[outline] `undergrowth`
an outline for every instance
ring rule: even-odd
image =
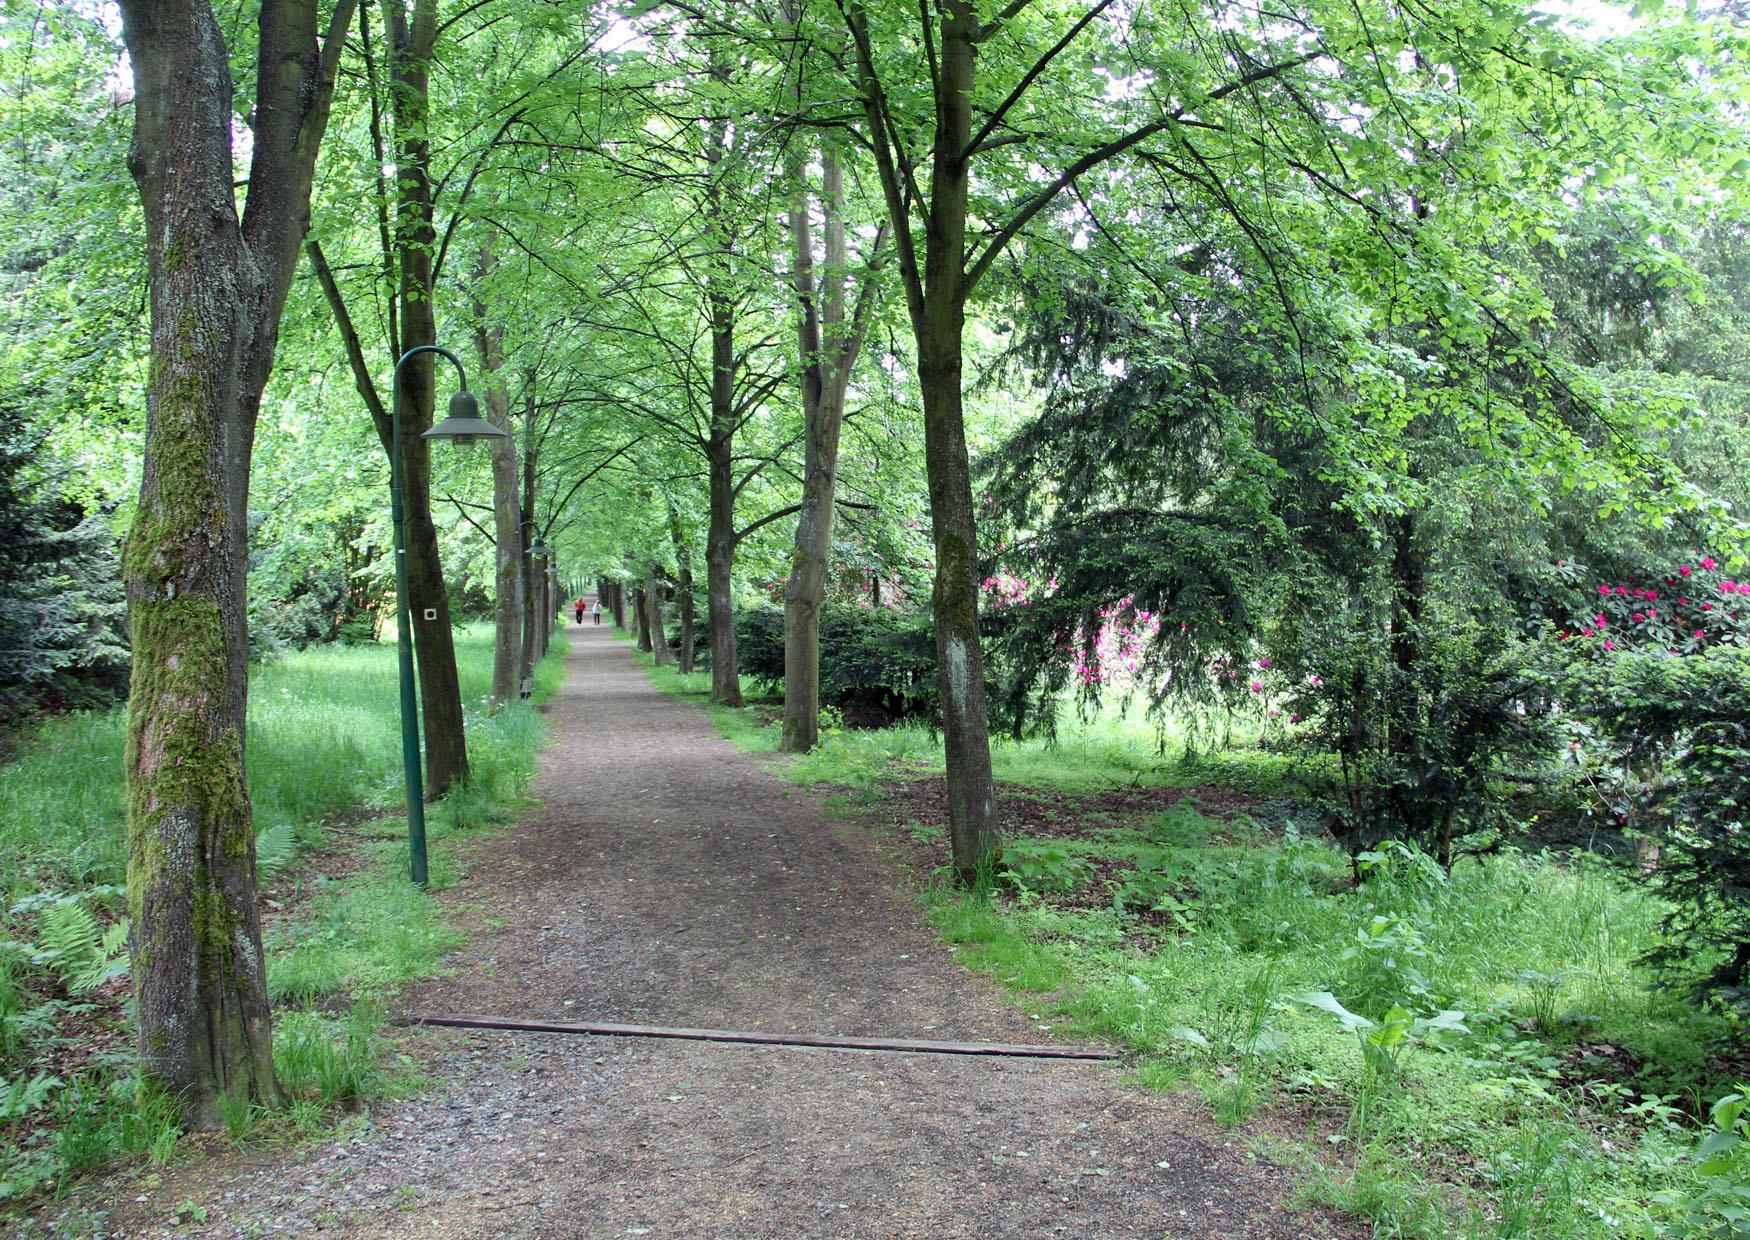
[[[269,990],[276,1004],[275,1065],[287,1106],[271,1115],[246,1107],[224,1116],[231,1135],[326,1131],[334,1109],[397,1093],[411,1083],[410,1066],[391,1055],[382,1033],[384,1003],[400,984],[434,973],[461,938],[409,881],[401,766],[395,653],[390,645],[310,647],[253,670],[250,696],[249,773],[264,899],[270,902],[265,938]],[[125,798],[121,760],[125,721],[121,708],[49,720],[0,773],[0,1209],[123,1157],[169,1158],[181,1136],[176,1106],[136,1076],[127,1011],[125,933]],[[488,714],[492,634],[485,626],[457,632],[457,652],[469,739],[471,783],[427,809],[433,888],[458,880],[456,854],[443,843],[458,832],[505,819],[523,800],[543,735],[540,716],[527,702]],[[537,699],[548,696],[563,679],[563,639],[536,671]],[[303,859],[341,831],[338,877]]]

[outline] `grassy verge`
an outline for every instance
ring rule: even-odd
[[[1012,839],[1002,880],[995,890],[963,894],[936,883],[925,894],[928,918],[967,966],[999,980],[1043,1025],[1132,1047],[1144,1086],[1200,1089],[1221,1121],[1245,1125],[1275,1152],[1308,1166],[1307,1194],[1369,1219],[1383,1236],[1593,1238],[1747,1234],[1731,1213],[1750,1202],[1742,1171],[1697,1157],[1709,1104],[1732,1089],[1747,1062],[1723,1053],[1744,1031],[1660,988],[1637,961],[1657,940],[1661,906],[1644,890],[1591,859],[1509,853],[1462,862],[1449,874],[1411,852],[1383,849],[1357,881],[1346,856],[1310,827],[1207,818],[1186,802],[1140,815],[1074,814]],[[993,754],[1001,782],[1084,794],[1128,783],[1208,785],[1263,794],[1292,788],[1294,773],[1283,756],[1243,749],[1191,764],[1163,763],[1153,731],[1110,717],[1079,723],[1057,742],[1000,743]],[[786,762],[782,774],[798,782],[849,785],[874,802],[884,781],[940,771],[940,744],[922,728],[828,734],[818,752]],[[754,751],[774,748],[775,731],[758,710],[711,712],[728,738]],[[920,852],[939,846],[940,823],[894,823]],[[704,684],[657,669],[659,687],[697,698]]]
[[[394,647],[314,647],[261,667],[252,674],[248,762],[264,882],[268,985],[278,1005],[275,1063],[290,1106],[271,1121],[276,1131],[319,1131],[333,1107],[392,1092],[406,1083],[406,1071],[387,1055],[381,1032],[383,1004],[400,983],[433,973],[457,939],[434,904],[406,883],[405,817],[387,811],[402,800]],[[121,767],[125,720],[120,709],[51,720],[0,771],[0,1140],[0,1208],[122,1156],[168,1157],[179,1137],[174,1106],[143,1088],[133,1070],[124,953],[102,951],[125,905],[125,807]],[[501,820],[522,802],[541,741],[541,718],[524,702],[489,716],[484,705],[491,672],[491,630],[473,627],[457,633],[458,664],[467,711],[472,783],[427,811],[435,888],[457,879],[454,856],[442,843],[456,832]],[[549,694],[563,677],[558,650],[537,671],[537,696]],[[226,1118],[233,1135],[243,1135],[265,1117],[244,1111]],[[67,965],[75,956],[102,971],[79,979]]]

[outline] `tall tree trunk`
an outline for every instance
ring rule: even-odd
[[[549,564],[543,561],[536,564],[536,582],[538,610],[536,660],[544,659],[549,651],[553,617],[552,571]]]
[[[556,560],[550,558],[547,579],[546,608],[547,624],[544,636],[543,655],[550,651],[553,636],[560,618],[559,613],[564,604]]]
[[[492,473],[495,546],[494,649],[491,701],[494,711],[519,695],[522,635],[522,544],[517,472],[517,445],[514,436],[490,441]],[[475,319],[474,337],[485,386],[486,419],[510,434],[509,398],[500,375],[504,363],[501,326],[490,326],[481,293],[477,291],[474,305]],[[476,274],[477,290],[497,261],[489,248],[481,248]]]
[[[802,147],[797,146],[788,171],[795,189],[790,215],[794,291],[799,304],[798,328],[805,449],[802,498],[785,592],[784,649],[785,700],[781,748],[790,752],[804,752],[818,745],[820,627],[835,514],[837,459],[848,384],[868,326],[875,266],[865,277],[853,322],[845,323],[846,243],[842,170],[836,153],[829,148],[821,152],[822,182],[820,201],[825,237],[825,273],[816,290],[810,209]],[[877,233],[872,257],[878,263],[885,229]]]
[[[734,513],[735,500],[732,459],[732,435],[726,435],[710,440],[708,461],[709,491],[709,519],[707,533],[707,610],[711,647],[712,701],[729,706],[741,707],[743,699],[739,677],[732,581],[735,546]]]
[[[245,761],[247,678],[247,508],[252,441],[282,312],[305,227],[317,148],[326,126],[336,58],[353,5],[342,0],[321,43],[314,3],[266,0],[258,15],[258,80],[249,196],[241,221],[235,207],[230,52],[207,0],[123,0],[123,33],[133,67],[136,124],[127,163],[140,193],[147,226],[151,358],[141,495],[122,559],[134,653],[125,763],[128,787],[128,891],[138,1051],[142,1070],[177,1099],[192,1126],[215,1127],[223,1120],[223,1102],[277,1104]]]
[[[522,626],[519,677],[519,694],[526,699],[533,694],[533,668],[539,657],[537,651],[538,629],[537,563],[525,544],[517,563],[522,597]],[[526,544],[532,545],[539,540],[535,519],[539,477],[538,472],[539,451],[535,440],[533,404],[525,406],[519,530],[530,535]]]
[[[449,609],[430,494],[430,442],[422,436],[431,427],[435,396],[435,355],[425,352],[402,368],[399,415],[402,421],[402,471],[409,604],[417,661],[426,756],[426,796],[436,799],[468,776],[468,764],[462,705]],[[380,5],[392,53],[390,97],[396,137],[396,239],[399,261],[398,296],[402,351],[436,343],[433,265],[437,238],[434,226],[428,130],[430,62],[436,35],[436,0],[414,0],[410,22],[397,0]]]
[[[646,590],[641,587],[635,587],[632,593],[637,627],[637,647],[640,651],[653,652],[652,640]]]
[[[612,619],[615,627],[623,631],[626,629],[625,616],[625,592],[623,583],[617,580],[610,581]]]
[[[655,666],[667,665],[670,656],[662,611],[662,581],[659,567],[653,563],[649,568],[645,596],[648,609],[651,649]]]
[[[691,547],[676,510],[671,504],[669,510],[671,539],[674,546],[677,566],[676,587],[678,597],[679,641],[677,668],[683,674],[690,674],[694,671],[695,655],[695,621],[693,591],[694,586],[691,565]]]
[[[924,420],[926,465],[936,563],[931,597],[944,724],[952,861],[958,880],[969,883],[1001,853],[978,619],[976,526],[962,404],[964,310],[969,287],[965,264],[970,173],[971,109],[978,25],[973,0],[946,0],[940,11],[940,45],[924,268],[920,279],[910,242],[910,212],[888,143],[881,91],[867,56],[868,27],[860,5],[847,10],[859,49],[865,116],[876,142],[876,158],[901,258],[918,357]]]
[[[740,414],[736,407],[735,307],[726,257],[733,244],[723,223],[723,198],[717,175],[725,160],[729,133],[729,121],[720,119],[712,124],[706,147],[708,178],[705,194],[706,234],[715,250],[706,292],[712,359],[709,396],[710,429],[704,445],[707,462],[709,501],[707,537],[707,610],[712,650],[712,701],[739,708],[743,703],[739,674],[732,585],[734,557],[737,542],[734,519],[737,489],[734,477],[734,441]],[[710,72],[715,79],[726,82],[730,75],[726,65],[712,64]]]

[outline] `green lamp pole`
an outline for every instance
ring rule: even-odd
[[[451,440],[464,450],[483,439],[508,438],[507,433],[479,417],[477,400],[467,389],[465,369],[455,354],[434,345],[422,345],[408,350],[396,362],[392,376],[391,509],[397,597],[397,637],[402,740],[412,879],[416,887],[425,888],[429,878],[424,813],[424,797],[405,537],[405,512],[403,499],[401,406],[399,401],[402,367],[413,356],[430,352],[448,359],[458,369],[461,389],[450,398],[449,416],[421,436],[430,440]]]

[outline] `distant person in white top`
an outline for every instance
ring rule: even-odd
[[[599,626],[601,623],[601,617],[603,609],[601,601],[598,599],[592,604],[591,611],[594,625]]]

